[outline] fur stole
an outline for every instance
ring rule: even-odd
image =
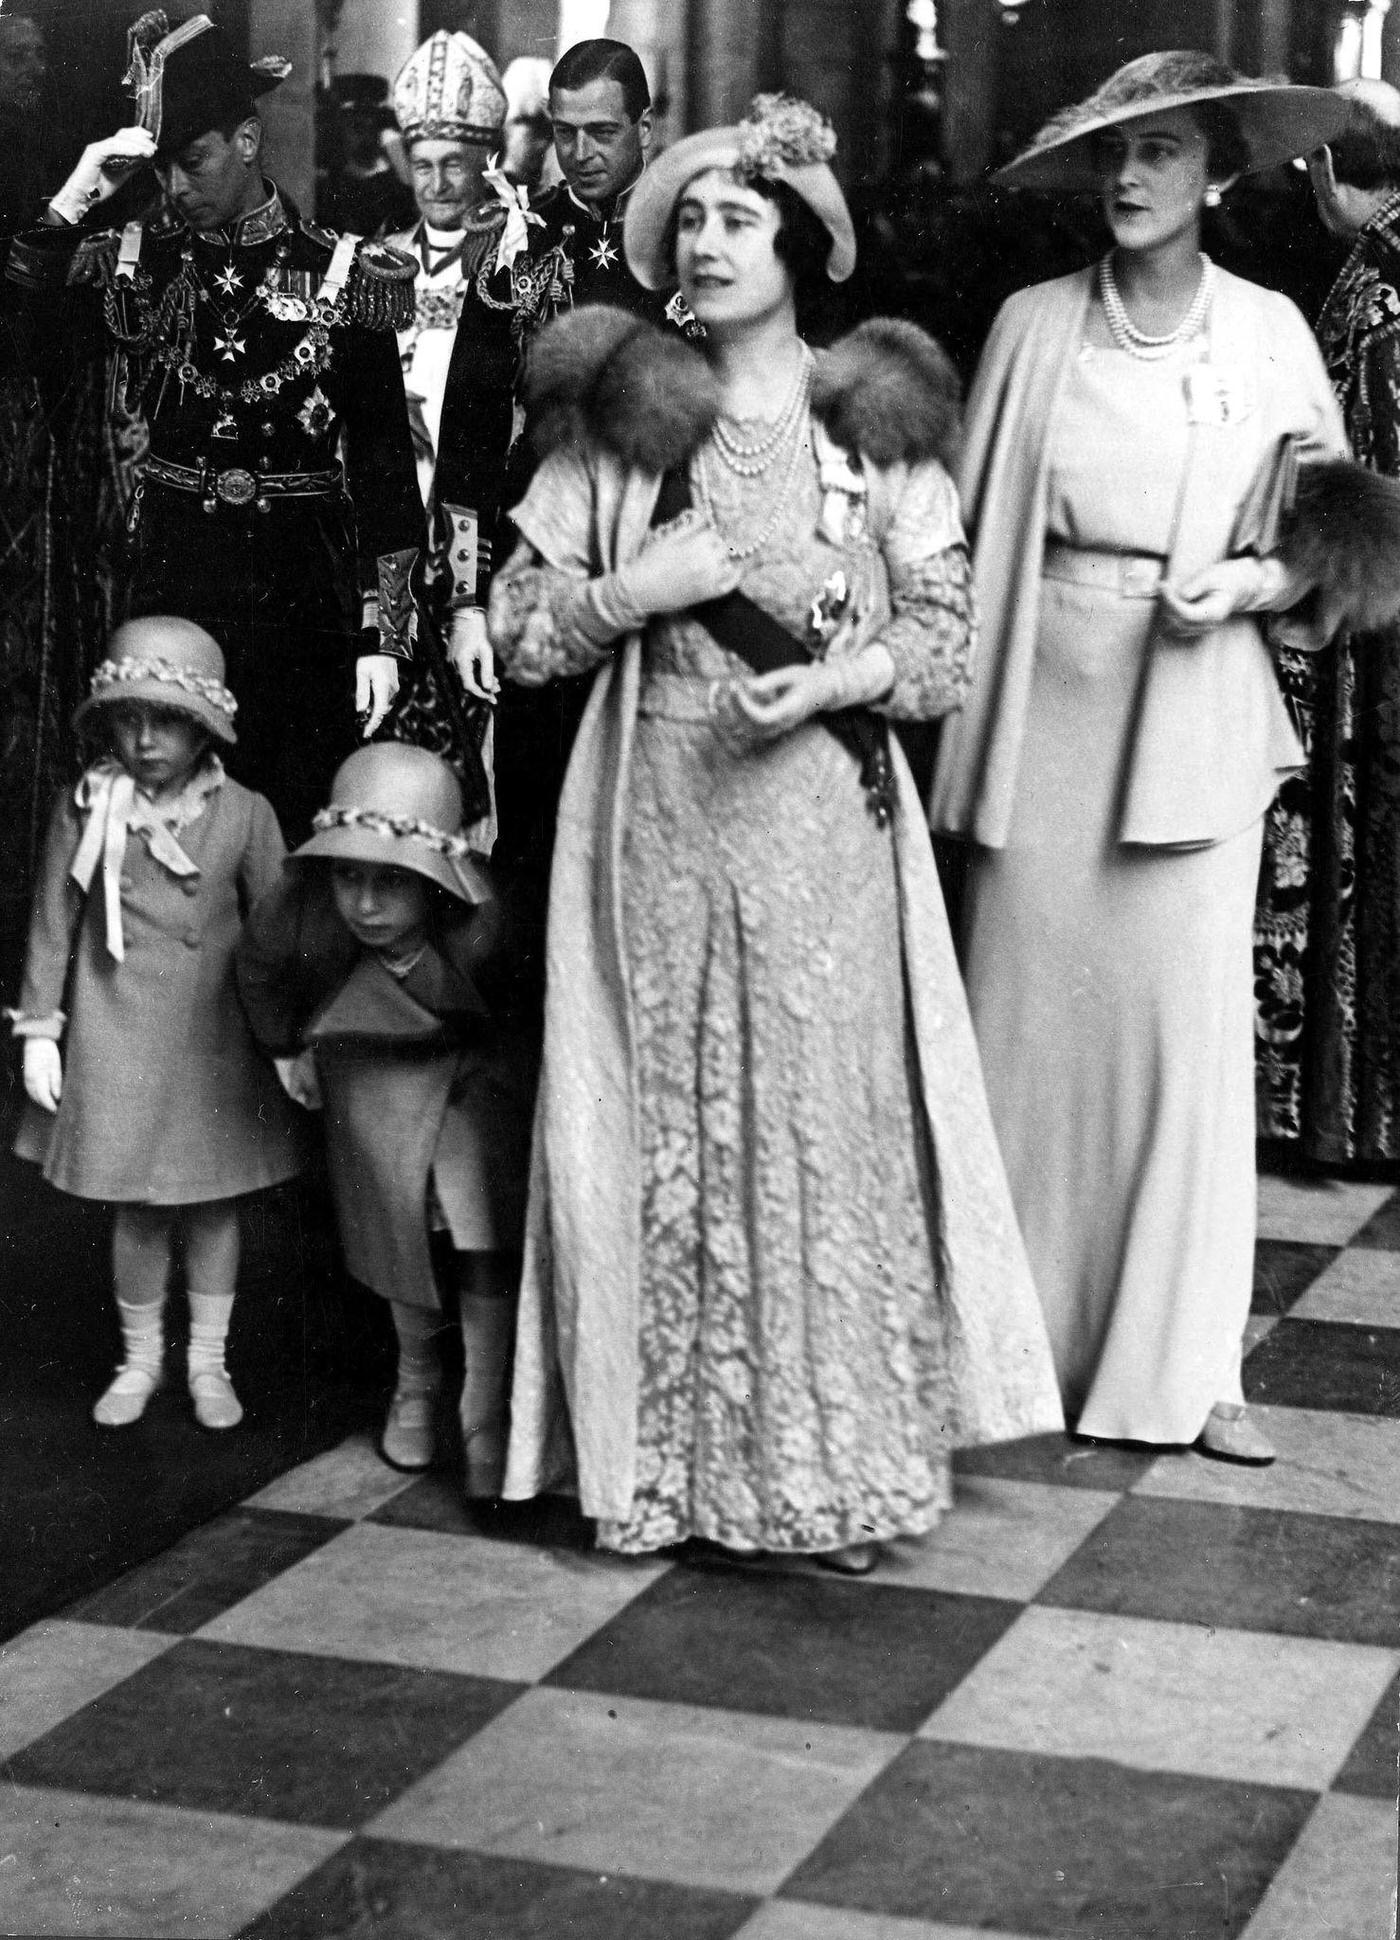
[[[710,433],[719,411],[718,385],[702,353],[684,338],[610,306],[589,304],[550,324],[533,340],[527,372],[526,399],[537,455],[590,442],[602,444],[629,466],[660,474],[685,462]],[[939,344],[912,324],[891,319],[871,319],[817,357],[812,407],[837,443],[858,451],[879,467],[934,457],[951,469],[959,426],[959,384],[953,368]]]
[[[1299,466],[1293,509],[1285,524],[1282,553],[1287,566],[1318,589],[1320,615],[1325,617],[1329,633],[1341,625],[1362,633],[1379,631],[1400,620],[1400,482],[1350,461],[1338,458]]]

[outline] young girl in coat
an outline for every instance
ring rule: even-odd
[[[468,852],[457,782],[447,765],[421,748],[384,743],[359,750],[341,766],[311,839],[292,855],[278,887],[256,910],[239,953],[239,977],[247,1011],[264,1046],[278,1056],[301,1053],[286,1078],[293,1096],[324,1107],[329,1172],[347,1266],[354,1277],[389,1301],[398,1344],[397,1384],[380,1445],[387,1461],[404,1470],[424,1469],[434,1460],[436,1398],[442,1381],[436,1343],[443,1306],[431,1237],[439,1233],[450,1247],[466,1363],[460,1413],[468,1494],[498,1494],[503,1473],[505,1385],[519,1275],[534,1073],[529,1031],[512,1026],[506,1004],[488,1006],[486,992],[503,967],[498,909],[485,867]]]
[[[183,619],[150,616],[120,627],[74,718],[104,749],[54,806],[36,892],[20,1004],[8,1014],[23,1045],[23,1082],[29,1100],[14,1148],[62,1192],[115,1203],[111,1262],[125,1357],[93,1412],[98,1425],[116,1428],[137,1422],[163,1376],[163,1317],[174,1241],[181,1236],[190,1310],[188,1382],[197,1421],[209,1430],[233,1428],[243,1412],[223,1362],[239,1259],[238,1197],[292,1177],[301,1167],[297,1126],[270,1063],[257,1051],[237,997],[232,956],[247,909],[276,881],[285,849],[271,805],[225,775],[215,744],[233,745],[235,708],[218,645],[203,629]]]

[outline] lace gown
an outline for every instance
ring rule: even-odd
[[[852,754],[816,723],[760,749],[734,752],[717,733],[707,705],[712,682],[748,671],[687,615],[653,625],[647,641],[624,864],[626,946],[636,1022],[643,1167],[643,1244],[637,1482],[630,1516],[599,1530],[607,1546],[641,1551],[697,1534],[735,1548],[815,1550],[929,1528],[950,1500],[945,1369],[935,1257],[933,1190],[902,964],[893,841],[867,808]],[[746,569],[742,589],[797,634],[841,554],[817,536],[818,488],[812,464],[779,534]],[[771,512],[771,480],[741,481],[710,466],[724,530],[760,530]]]

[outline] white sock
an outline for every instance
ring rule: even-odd
[[[226,1373],[224,1359],[226,1339],[234,1302],[234,1295],[205,1294],[189,1289],[190,1328],[188,1354],[188,1373],[191,1378],[202,1372]]]
[[[124,1348],[123,1368],[148,1373],[154,1380],[160,1377],[164,1357],[163,1300],[136,1306],[117,1295],[117,1304]]]
[[[401,1302],[390,1302],[398,1345],[396,1393],[400,1395],[431,1393],[440,1385],[441,1369],[438,1351],[433,1337],[441,1328],[441,1317],[436,1311]]]

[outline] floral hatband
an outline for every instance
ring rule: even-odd
[[[111,690],[137,683],[156,683],[177,688],[205,702],[232,722],[237,712],[238,702],[233,694],[221,680],[162,658],[124,658],[118,661],[105,660],[94,670],[90,685],[90,700],[101,701],[114,698]]]
[[[333,804],[315,813],[312,827],[319,833],[339,828],[358,829],[374,835],[413,840],[454,862],[473,854],[471,845],[465,837],[448,833],[421,819],[347,805]]]

